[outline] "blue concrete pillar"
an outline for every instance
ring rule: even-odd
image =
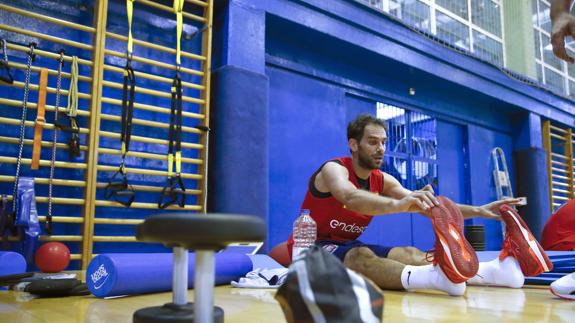
[[[547,169],[546,152],[543,148],[542,139],[541,119],[539,115],[532,113],[526,113],[515,117],[512,119],[514,134],[514,166],[515,172],[516,186],[515,196],[526,196],[528,200],[528,205],[519,208],[519,212],[531,230],[535,237],[539,239],[544,226],[550,215],[548,173]]]
[[[266,220],[268,214],[268,79],[265,73],[265,12],[255,7],[251,1],[230,0],[226,1],[216,1],[214,25],[214,64],[212,73],[210,162],[209,167],[208,209],[212,212],[238,213],[256,215]]]
[[[491,152],[493,148],[498,147],[502,148],[505,154],[507,163],[511,172],[511,160],[512,142],[511,138],[503,133],[494,131],[490,129],[477,125],[469,124],[467,128],[468,138],[469,178],[469,196],[472,205],[479,206],[495,201],[497,197],[493,175],[494,166],[492,161]],[[466,225],[485,225],[485,240],[487,250],[500,250],[502,241],[502,232],[501,225],[499,221],[476,217],[471,221],[466,221]]]

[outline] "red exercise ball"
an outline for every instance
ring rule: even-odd
[[[35,256],[35,261],[36,265],[42,272],[49,273],[56,273],[61,271],[65,269],[68,265],[70,261],[70,251],[68,247],[64,244],[59,242],[49,242],[44,244],[36,251]]]

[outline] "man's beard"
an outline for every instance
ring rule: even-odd
[[[376,162],[374,158],[363,152],[361,148],[358,151],[358,161],[359,165],[363,168],[372,170],[375,169],[379,169],[383,163],[383,154],[382,156],[382,160],[380,163]]]

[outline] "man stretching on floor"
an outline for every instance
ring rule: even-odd
[[[430,185],[418,191],[406,190],[394,177],[380,171],[383,160],[387,138],[385,122],[368,115],[362,115],[348,125],[347,133],[351,157],[341,157],[326,162],[311,176],[302,209],[310,209],[312,218],[317,222],[317,243],[343,261],[344,265],[370,278],[381,288],[394,290],[437,289],[452,295],[463,295],[466,286],[465,281],[473,284],[506,286],[518,288],[523,285],[524,275],[533,275],[549,269],[551,264],[537,242],[533,243],[529,230],[514,210],[505,204],[517,204],[521,199],[505,199],[482,206],[457,205],[443,197],[436,198]],[[374,216],[404,212],[418,212],[431,218],[436,236],[433,264],[429,264],[425,253],[413,247],[389,247],[366,244],[357,240]],[[490,219],[500,219],[500,208],[504,211],[501,216],[508,226],[503,249],[498,259],[478,265],[476,254],[462,234],[464,218],[478,216]],[[287,247],[291,255],[294,237],[290,236]]]

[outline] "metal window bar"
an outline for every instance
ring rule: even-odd
[[[425,114],[396,107],[378,102],[376,106],[378,118],[384,119],[388,124],[388,137],[386,153],[386,160],[383,166],[383,171],[390,174],[399,180],[405,188],[414,190],[423,188],[425,185],[430,184],[437,190],[438,184],[436,154],[436,131],[435,119]]]

